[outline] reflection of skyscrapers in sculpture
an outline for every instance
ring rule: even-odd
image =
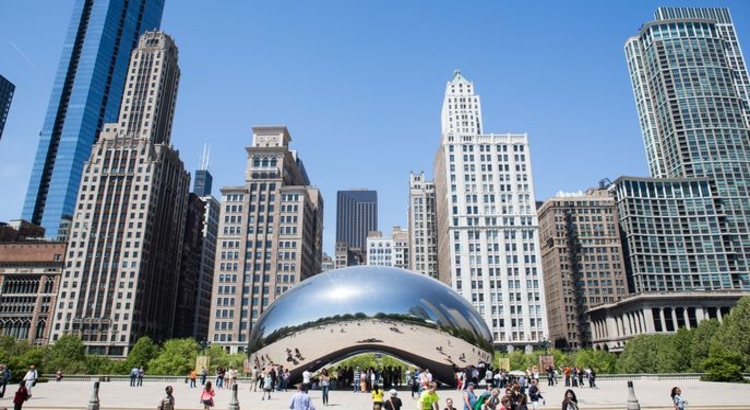
[[[637,36],[628,39],[625,50],[652,179],[623,177],[614,183],[629,256],[633,292],[681,291],[695,289],[750,289],[750,127],[750,80],[728,9],[712,8],[658,8],[655,14],[655,21],[644,24]]]
[[[545,301],[530,154],[527,135],[523,134],[483,134],[480,98],[475,94],[473,85],[457,71],[446,87],[441,118],[442,140],[435,159],[435,189],[437,216],[439,279],[452,286],[475,306],[486,321],[492,331],[495,344],[534,344],[543,340],[547,331]]]
[[[409,251],[410,260],[408,268],[437,279],[438,275],[436,224],[435,187],[433,181],[427,181],[423,172],[419,174],[410,173],[409,209],[408,213]]]
[[[189,174],[185,171],[178,152],[171,146],[170,135],[180,74],[177,48],[170,37],[160,32],[148,32],[142,36],[137,48],[133,52],[118,122],[106,124],[83,170],[76,210],[72,223],[67,259],[52,331],[52,341],[64,334],[73,334],[81,337],[89,352],[113,356],[125,356],[138,338],[146,334],[157,341],[172,338],[184,231],[188,204]]]
[[[288,148],[291,138],[286,127],[282,126],[253,127],[253,144],[246,149],[248,154],[245,186],[226,186],[222,188],[221,216],[215,261],[211,321],[209,327],[209,341],[228,347],[231,352],[246,351],[251,326],[271,303],[296,284],[321,272],[323,216],[323,200],[318,190],[312,187],[297,152]]]
[[[165,0],[106,0],[98,1],[76,0],[70,25],[63,49],[40,138],[23,209],[23,219],[45,226],[47,237],[56,238],[60,222],[74,215],[77,194],[85,161],[89,160],[92,147],[105,123],[116,121],[125,84],[131,51],[138,45],[139,38],[145,31],[159,29]]]
[[[336,268],[366,263],[366,239],[370,231],[378,231],[378,204],[376,191],[361,189],[337,191],[336,250]],[[346,265],[342,265],[343,261],[346,261]]]
[[[9,111],[13,96],[15,87],[11,82],[7,80],[4,76],[0,75],[0,139],[1,139]]]

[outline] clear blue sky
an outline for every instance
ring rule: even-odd
[[[657,6],[729,6],[746,59],[750,58],[750,1],[456,1],[413,0],[329,1],[167,0],[161,29],[173,36],[179,48],[182,73],[172,139],[189,171],[197,169],[204,142],[211,143],[211,169],[216,197],[221,186],[244,185],[245,147],[250,145],[252,125],[287,125],[293,138],[291,146],[301,154],[313,183],[321,189],[325,202],[324,250],[333,255],[335,236],[335,191],[362,187],[379,191],[379,229],[389,236],[392,225],[406,226],[409,171],[424,171],[432,178],[432,166],[440,135],[440,112],[445,84],[458,68],[473,83],[482,100],[485,133],[529,133],[537,201],[561,191],[578,191],[596,185],[600,179],[629,175],[647,176],[648,171],[623,50],[624,42],[652,17]],[[0,72],[17,87],[0,147],[0,222],[19,218],[28,180],[73,4],[72,0],[3,0],[0,4]]]

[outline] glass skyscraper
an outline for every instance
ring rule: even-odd
[[[360,189],[358,190],[337,191],[337,198],[336,242],[345,242],[351,247],[358,248],[361,250],[365,250],[367,236],[369,232],[378,230],[378,209],[377,192],[370,190]]]
[[[0,138],[2,138],[2,134],[13,97],[15,86],[3,76],[0,74]]]
[[[51,95],[30,179],[22,214],[22,218],[45,227],[47,237],[57,237],[59,225],[64,219],[72,217],[84,163],[90,156],[92,147],[105,123],[116,121],[125,83],[131,51],[137,47],[141,33],[159,28],[165,0],[76,0]]]
[[[629,39],[625,49],[652,180],[623,178],[615,183],[622,225],[625,232],[634,292],[691,290],[750,289],[750,107],[748,74],[729,11],[722,8],[658,8],[654,20],[643,25],[638,35]]]

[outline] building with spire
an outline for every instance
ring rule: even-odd
[[[84,167],[71,227],[65,267],[58,297],[51,337],[52,343],[65,333],[80,336],[87,348],[88,353],[124,357],[139,337],[146,335],[157,341],[163,341],[173,336],[185,230],[188,212],[188,194],[190,178],[170,140],[171,131],[180,75],[177,47],[171,37],[161,32],[147,32],[141,37],[137,47],[132,53],[118,121],[106,124]]]
[[[621,303],[605,305],[589,312],[594,322],[595,345],[612,350],[620,350],[628,339],[643,333],[674,332],[681,327],[693,328],[704,318],[721,318],[741,295],[750,291],[750,80],[729,10],[724,8],[697,8],[663,7],[657,9],[653,21],[645,23],[636,35],[626,42],[625,51],[651,177],[619,177],[610,189],[616,198],[623,235],[630,290],[635,294]]]
[[[75,0],[72,17],[64,45],[40,137],[23,208],[22,218],[45,227],[47,237],[65,240],[67,232],[57,235],[61,223],[67,225],[74,215],[78,189],[83,174],[84,163],[89,159],[93,144],[97,141],[105,123],[111,123],[118,120],[118,111],[127,79],[131,76],[127,71],[131,52],[138,44],[140,36],[148,30],[159,29],[165,0]]]
[[[545,300],[530,152],[527,134],[487,134],[483,132],[481,102],[472,83],[457,70],[452,80],[447,83],[441,117],[441,144],[435,157],[434,167],[439,279],[455,289],[471,302],[485,319],[492,332],[496,346],[530,347],[541,343],[547,336]]]
[[[244,186],[222,186],[221,211],[214,272],[211,321],[209,327],[209,340],[233,353],[246,351],[252,326],[269,305],[296,284],[321,272],[323,219],[323,199],[318,189],[312,186],[298,153],[290,148],[291,136],[285,126],[254,126],[252,146],[246,148],[248,158]]]

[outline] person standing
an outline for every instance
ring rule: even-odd
[[[472,410],[477,400],[476,392],[474,392],[475,386],[473,382],[468,382],[466,389],[462,393],[463,401],[464,405],[463,406],[463,410]]]
[[[564,399],[562,403],[562,410],[579,410],[577,400],[575,392],[571,389],[566,390]]]
[[[595,384],[596,374],[594,369],[593,366],[590,370],[588,377],[589,377],[589,382],[590,388],[596,388],[596,382]]]
[[[271,372],[271,370],[267,370],[263,379],[263,389],[262,400],[265,400],[266,396],[266,392],[269,400],[271,399],[271,393],[273,385],[273,378]]]
[[[362,373],[358,366],[353,374],[353,392],[355,393],[359,391],[360,380],[362,375]]]
[[[130,372],[130,386],[135,388],[139,370],[137,367],[133,367]]]
[[[670,396],[672,400],[675,410],[684,410],[687,404],[687,402],[681,396],[682,393],[680,388],[675,386],[671,391]]]
[[[261,375],[258,369],[257,365],[256,364],[251,371],[251,375],[252,391],[257,391],[258,384],[260,383],[261,379]]]
[[[22,380],[19,385],[19,389],[16,392],[13,400],[14,406],[14,410],[21,410],[23,405],[31,396],[30,392],[27,390],[26,386]]]
[[[315,410],[315,408],[310,397],[305,390],[302,383],[298,383],[297,386],[297,391],[292,397],[289,404],[288,408],[291,410]]]
[[[162,398],[158,407],[158,410],[174,410],[175,406],[175,400],[173,394],[173,389],[170,385],[165,388],[166,397]]]
[[[373,410],[381,410],[383,405],[383,396],[384,394],[382,390],[380,390],[378,384],[374,383],[372,386],[371,395],[373,402]]]
[[[329,402],[330,377],[326,368],[322,369],[319,377],[319,381],[322,393],[322,397],[323,405],[327,406]]]
[[[195,388],[196,386],[197,375],[194,369],[192,369],[189,374],[188,379],[189,377],[189,387],[191,388]]]
[[[453,406],[453,402],[451,398],[446,398],[446,407],[442,410],[458,410],[454,407]]]
[[[34,365],[30,365],[29,369],[23,379],[25,383],[29,396],[31,396],[32,392],[32,387],[35,386],[38,377],[38,373],[36,370]]]
[[[144,374],[145,376],[145,371],[143,366],[140,366],[139,370],[138,368],[137,386],[142,386],[143,382]]]
[[[401,399],[397,397],[397,392],[394,388],[389,391],[390,398],[385,402],[384,407],[385,410],[401,410],[402,404],[403,406]],[[453,410],[455,409],[450,409]]]
[[[207,376],[207,369],[204,367],[202,367],[201,374],[201,385],[205,385]]]
[[[62,379],[63,375],[61,370],[58,370],[56,373],[56,382],[58,382],[59,383]]]
[[[439,397],[436,392],[437,390],[437,385],[435,382],[431,382],[427,385],[427,389],[423,390],[419,398],[418,403],[417,410],[439,410]]]
[[[208,410],[214,406],[214,398],[215,392],[210,381],[207,381],[205,385],[203,390],[201,391],[200,400],[204,410]]]
[[[303,380],[302,385],[302,387],[306,393],[310,389],[312,374],[308,367],[308,369],[303,370],[302,376]]]

